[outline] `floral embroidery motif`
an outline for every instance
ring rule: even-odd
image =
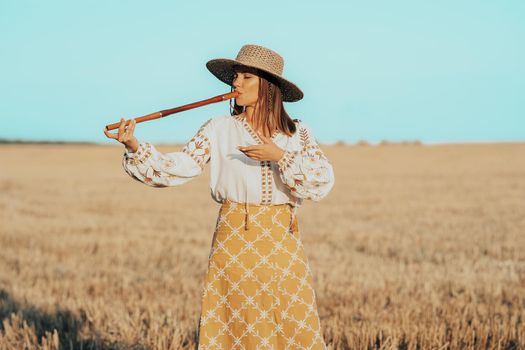
[[[202,125],[199,129],[194,137],[189,141],[186,144],[181,151],[187,154],[203,169],[205,164],[209,161],[210,157],[210,142],[209,138],[205,135],[204,130],[206,126],[210,123],[212,119],[210,119]]]
[[[278,164],[281,170],[286,170],[292,166],[294,162],[294,159],[295,155],[299,152],[288,151],[290,150],[285,150],[284,153],[283,157],[278,161]]]
[[[333,185],[333,181],[330,172],[331,164],[320,148],[317,142],[311,135],[308,129],[304,126],[297,129],[301,150],[285,150],[283,157],[277,162],[281,173],[281,178],[295,196],[299,198],[312,199],[319,200],[326,195]]]
[[[312,142],[311,137],[307,130],[304,128],[300,128],[300,142],[303,150],[309,154],[309,160],[313,162],[322,159],[328,162],[328,160],[320,148],[316,141]]]

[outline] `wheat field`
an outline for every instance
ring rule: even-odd
[[[334,166],[336,182],[332,192],[320,202],[305,202],[298,214],[300,232],[313,274],[322,329],[328,349],[525,349],[525,143],[425,145],[420,144],[342,145],[321,146]],[[200,298],[219,205],[211,199],[208,186],[209,171],[183,186],[159,189],[146,186],[130,178],[121,167],[122,148],[115,145],[0,145],[0,349],[195,349]],[[180,151],[180,145],[160,145],[160,151]]]

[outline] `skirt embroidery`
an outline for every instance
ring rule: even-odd
[[[269,205],[245,204],[227,201],[221,207],[214,234],[202,296],[201,312],[198,327],[198,349],[204,350],[213,349],[326,349],[321,332],[312,275],[299,234],[294,209],[289,204]]]

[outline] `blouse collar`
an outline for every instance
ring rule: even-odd
[[[243,126],[257,143],[262,144],[264,143],[257,133],[255,132],[251,126],[247,121],[245,117],[244,117],[239,114],[235,115],[233,115],[234,119],[235,119],[242,123]],[[280,132],[277,128],[273,133],[270,138],[273,141],[278,134],[280,134]]]

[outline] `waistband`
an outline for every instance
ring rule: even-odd
[[[243,206],[254,207],[283,207],[288,206],[292,207],[294,205],[291,203],[271,204],[247,203],[249,202],[238,202],[227,199],[225,199],[221,204],[226,206],[231,205]]]
[[[249,230],[249,208],[270,207],[290,207],[291,211],[291,216],[289,226],[289,230],[292,234],[295,229],[297,229],[297,225],[296,214],[298,207],[297,205],[291,203],[273,204],[263,204],[243,202],[237,202],[226,199],[222,203],[222,207],[228,207],[232,205],[243,206],[245,210],[245,230]]]

